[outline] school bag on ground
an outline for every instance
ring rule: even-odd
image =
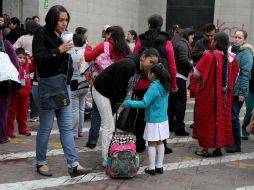
[[[19,90],[21,88],[21,84],[19,78],[19,73],[18,71],[11,61],[8,54],[6,53],[4,44],[4,40],[0,40],[0,81],[0,95],[3,96],[13,91]]]
[[[115,128],[115,132],[113,134],[109,149],[108,154],[106,169],[106,174],[111,177],[114,178],[131,178],[136,176],[139,169],[140,163],[139,155],[136,152],[135,136],[131,133],[125,132],[117,132],[117,128]],[[116,120],[117,122],[117,117],[118,111],[116,111]]]
[[[110,56],[109,47],[109,42],[104,42],[104,53],[100,54],[96,59],[94,62],[92,62],[90,66],[85,73],[85,75],[86,79],[90,86],[92,86],[95,80],[99,73],[100,73],[114,62],[111,58]]]

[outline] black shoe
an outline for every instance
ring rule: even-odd
[[[212,151],[212,156],[214,157],[218,157],[222,156],[222,153],[220,149],[216,149]]]
[[[45,171],[40,170],[40,168],[45,165],[36,165],[37,171],[40,175],[49,177],[53,175],[50,171],[51,170]]]
[[[173,152],[174,151],[170,148],[166,146],[165,145],[165,149],[164,154],[169,154]]]
[[[189,133],[185,131],[181,132],[175,132],[175,135],[178,136],[189,136]]]
[[[155,172],[161,174],[163,174],[163,167],[159,168],[155,168]]]
[[[96,144],[91,144],[87,142],[86,145],[88,148],[93,149],[96,147]]]
[[[78,166],[72,168],[68,168],[68,172],[71,177],[76,177],[81,175],[85,175],[89,173],[91,173],[92,170],[91,169],[87,169],[81,168],[83,169],[78,169]]]
[[[156,175],[155,170],[149,170],[147,167],[145,170],[145,174],[146,173],[150,175],[155,175],[155,173]]]
[[[237,147],[233,145],[231,146],[230,146],[225,149],[227,153],[230,153],[241,152],[241,148],[239,147]]]
[[[248,136],[242,136],[241,139],[244,140],[248,140]]]

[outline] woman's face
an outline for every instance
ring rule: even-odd
[[[68,16],[66,12],[60,12],[59,18],[57,24],[55,28],[55,31],[59,33],[63,33],[66,29],[68,25]]]
[[[145,57],[143,54],[140,58],[141,63],[141,67],[146,70],[149,70],[152,66],[154,64],[158,63],[159,59],[157,56],[153,56]]]
[[[127,40],[132,41],[133,41],[133,38],[134,36],[130,34],[132,33],[128,32],[127,35]]]
[[[190,45],[194,40],[194,34],[188,36],[188,41]]]
[[[236,46],[240,46],[244,44],[246,40],[244,37],[244,35],[242,31],[237,31],[234,36],[234,45]]]
[[[89,33],[85,32],[82,37],[83,40],[87,40],[88,38],[88,34]]]

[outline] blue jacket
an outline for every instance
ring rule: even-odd
[[[252,46],[248,44],[245,44],[240,47],[241,48],[234,47],[232,48],[232,52],[236,54],[236,58],[238,62],[240,69],[239,75],[234,86],[234,96],[242,96],[246,97],[248,95],[249,89],[249,81],[251,77],[251,71],[253,63],[253,57]]]
[[[126,108],[130,107],[137,108],[145,108],[145,121],[151,123],[158,123],[163,122],[168,120],[168,116],[167,112],[168,106],[168,100],[169,92],[161,85],[159,81],[153,81],[144,96],[143,101],[127,100],[124,101],[124,105]]]

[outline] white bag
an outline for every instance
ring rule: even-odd
[[[5,50],[3,40],[1,43],[0,41],[0,46],[2,46],[2,51],[0,51],[0,89],[0,93],[1,95],[6,94],[12,91],[19,90],[21,87],[21,83],[19,79],[19,73],[18,71],[11,61],[7,53],[5,53]]]

